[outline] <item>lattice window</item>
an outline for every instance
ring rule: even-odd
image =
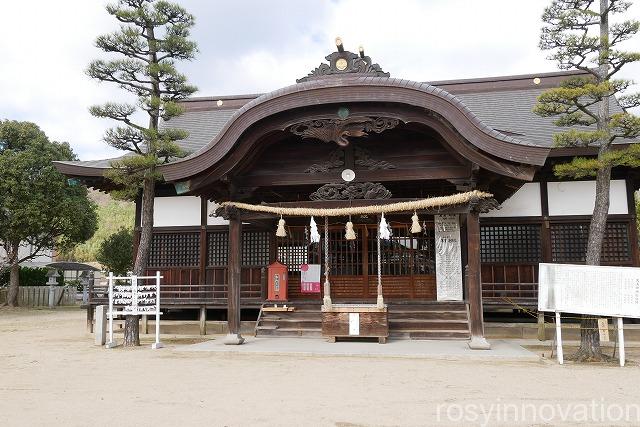
[[[602,247],[602,258],[604,262],[612,263],[630,261],[631,259],[631,247],[629,239],[628,226],[626,223],[608,223],[606,229],[605,236]]]
[[[586,261],[586,250],[588,241],[589,227],[589,223],[558,223],[550,225],[551,236],[552,258],[553,262],[580,263]],[[629,236],[627,223],[608,223],[606,228],[605,235],[602,247],[602,261],[608,263],[626,262],[631,259]]]
[[[486,263],[537,263],[541,261],[541,228],[540,224],[519,224],[517,225],[485,225],[481,226],[481,262]]]
[[[381,240],[381,271],[383,275],[435,274],[435,244],[433,223],[424,223],[423,230],[420,234],[410,234],[410,224],[392,224],[392,235],[390,240]],[[377,275],[377,228],[370,228],[369,233],[368,251],[369,275]]]
[[[270,263],[269,244],[269,232],[265,231],[248,231],[243,232],[242,241],[242,266],[266,266]]]
[[[154,233],[152,239],[149,258],[149,267],[197,267],[199,264],[200,248],[200,240],[199,233],[195,232],[189,232],[187,233]]]
[[[242,266],[260,267],[268,265],[270,261],[269,250],[269,233],[265,231],[258,231],[249,230],[243,231],[241,252]],[[228,231],[217,231],[207,233],[207,266],[226,267],[228,264]]]
[[[224,231],[225,232],[211,232],[207,233],[207,266],[219,266],[226,267],[228,263],[228,232]]]
[[[311,263],[320,264],[319,247],[320,243],[309,244],[309,240],[308,231],[303,227],[287,227],[287,237],[281,238],[277,238],[277,243],[278,261],[288,266],[289,274],[299,274],[300,265],[306,263]],[[325,244],[322,239],[321,244]]]
[[[362,275],[362,251],[363,253],[362,243],[363,239],[359,236],[354,240],[346,240],[344,236],[346,231],[343,228],[329,230],[329,255],[330,275],[336,275],[345,276]],[[355,232],[359,234],[362,231],[356,227]],[[322,241],[322,248],[324,248],[324,241]]]

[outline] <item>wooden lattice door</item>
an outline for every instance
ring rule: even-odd
[[[391,222],[393,231],[391,240],[381,242],[381,277],[385,299],[416,299],[431,300],[435,299],[435,273],[433,223],[426,223],[424,231],[418,235],[412,235],[409,231],[410,224]],[[377,295],[377,224],[364,225],[356,224],[354,228],[357,238],[351,241],[345,239],[344,222],[329,226],[329,255],[331,295],[333,301],[374,301]],[[279,260],[289,267],[289,295],[291,299],[321,299],[321,294],[300,294],[299,267],[301,263],[320,263],[324,275],[324,242],[311,244],[304,227],[289,227],[287,237],[279,240],[278,247]],[[321,223],[320,232],[324,237]]]

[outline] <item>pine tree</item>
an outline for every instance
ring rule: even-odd
[[[168,1],[142,0],[119,0],[117,4],[106,6],[107,12],[120,22],[120,30],[97,37],[96,46],[114,58],[106,60],[95,60],[88,66],[87,75],[100,81],[114,83],[137,97],[137,104],[107,103],[89,108],[92,115],[119,121],[121,125],[107,131],[104,140],[108,145],[130,153],[113,162],[107,177],[119,187],[114,193],[114,197],[132,200],[142,195],[141,233],[133,270],[135,275],[142,275],[147,264],[152,236],[154,196],[156,183],[162,179],[157,167],[173,159],[186,155],[175,142],[188,137],[184,130],[159,127],[160,119],[167,120],[184,112],[178,102],[194,93],[197,87],[187,84],[187,78],[176,70],[176,61],[192,59],[197,51],[196,43],[188,39],[190,29],[195,23],[194,17],[181,7]],[[125,324],[125,346],[139,345],[139,320],[137,316],[127,316]],[[141,109],[148,117],[148,125],[136,123],[134,116]]]
[[[572,128],[554,135],[555,146],[574,147],[597,146],[598,153],[596,158],[574,158],[571,162],[558,165],[553,169],[557,176],[573,178],[596,177],[595,205],[590,225],[586,256],[586,265],[599,265],[609,206],[609,193],[612,168],[616,166],[640,166],[640,147],[634,144],[625,149],[618,149],[613,146],[615,141],[638,138],[640,134],[640,119],[625,110],[640,105],[640,94],[623,95],[632,82],[614,77],[625,65],[640,60],[640,53],[621,50],[621,45],[635,35],[640,29],[640,22],[632,19],[610,24],[611,16],[627,12],[631,2],[616,0],[553,0],[543,13],[543,26],[539,45],[541,49],[552,51],[548,59],[556,60],[560,69],[579,69],[587,74],[570,78],[563,82],[560,87],[547,90],[539,96],[535,111],[539,115],[547,117],[557,117],[554,124]],[[602,359],[597,322],[592,316],[583,316],[581,323],[581,346],[572,359],[579,361],[597,361]],[[609,107],[615,96],[624,111],[612,113]]]

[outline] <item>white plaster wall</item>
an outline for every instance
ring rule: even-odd
[[[511,217],[538,216],[542,216],[540,188],[540,183],[525,183],[521,188],[502,204],[500,209],[494,210],[480,215],[483,217]]]
[[[224,219],[220,217],[215,217],[209,216],[220,206],[216,203],[211,201],[208,201],[207,206],[207,224],[210,225],[228,225],[229,221]]]
[[[200,202],[200,198],[196,196],[174,196],[170,197],[158,197],[154,198],[154,227],[177,226],[199,226],[201,223],[200,217],[201,213]]]
[[[547,182],[549,211],[549,216],[578,215],[592,215],[595,202],[595,181],[573,181],[569,182]],[[628,214],[628,209],[626,189],[626,184],[624,180],[612,180],[610,191],[610,203],[609,214]]]

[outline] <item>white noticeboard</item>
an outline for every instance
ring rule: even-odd
[[[640,318],[640,268],[626,267],[596,266],[539,263],[539,270],[538,311],[563,312],[618,317]]]
[[[561,312],[600,316],[617,317],[620,365],[624,367],[625,359],[623,323],[623,317],[640,318],[640,268],[626,267],[596,266],[539,263],[538,311],[555,312],[556,320],[556,333],[559,364],[563,364],[562,338],[561,331]]]
[[[436,275],[437,301],[461,301],[463,298],[463,286],[459,219],[457,215],[434,215],[435,238],[436,260]]]
[[[109,319],[109,341],[106,345],[106,348],[113,348],[117,346],[113,336],[113,321],[115,317],[130,315],[155,315],[156,340],[152,347],[154,349],[162,348],[163,344],[159,341],[160,329],[160,315],[162,314],[160,310],[160,281],[163,277],[158,270],[155,276],[135,276],[117,277],[110,273],[108,277],[109,299],[109,309],[107,315]],[[154,284],[140,284],[137,280],[153,280]],[[118,285],[116,281],[121,282]]]

